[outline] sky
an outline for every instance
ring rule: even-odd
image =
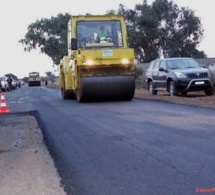
[[[23,38],[27,32],[28,25],[35,22],[43,18],[47,18],[56,17],[59,13],[63,14],[68,13],[72,15],[87,14],[85,13],[96,14],[104,14],[109,10],[117,10],[122,3],[127,9],[134,9],[136,4],[142,4],[143,0],[110,0],[106,1],[96,0],[89,0],[91,1],[81,0],[76,1],[74,0],[18,0],[20,1],[12,0],[2,1],[0,9],[0,22],[1,26],[0,37],[0,54],[1,58],[0,65],[0,75],[11,73],[15,75],[19,78],[28,77],[29,72],[35,71],[39,72],[41,76],[46,76],[45,72],[51,72],[56,75],[58,75],[57,66],[53,66],[53,62],[47,55],[40,53],[40,50],[33,50],[30,52],[24,52],[24,47],[18,41]],[[188,7],[195,12],[195,16],[199,17],[204,30],[204,36],[202,41],[197,49],[204,51],[209,58],[215,57],[215,30],[214,25],[215,13],[213,4],[213,0],[172,0],[180,7]],[[147,0],[148,4],[152,4],[153,0]]]

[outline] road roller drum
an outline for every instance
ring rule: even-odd
[[[78,101],[80,102],[89,101],[98,101],[102,100],[103,101],[107,101],[130,100],[133,98],[134,94],[135,85],[135,81],[134,76],[102,76],[100,77],[82,77],[81,79],[80,90],[76,92],[76,96]]]

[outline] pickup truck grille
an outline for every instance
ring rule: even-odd
[[[187,76],[189,78],[194,78],[192,79],[199,78],[208,78],[208,73],[204,72],[206,73],[188,73]]]

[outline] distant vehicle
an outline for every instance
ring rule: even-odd
[[[21,80],[17,80],[16,83],[16,85],[19,89],[21,86]]]
[[[40,72],[30,72],[29,74],[29,78],[28,85],[31,86],[41,86],[41,79],[39,73]]]
[[[21,84],[21,86],[25,85],[25,82],[22,80],[20,80]]]
[[[0,76],[0,91],[9,91],[9,86],[7,81],[8,77],[6,76]]]
[[[12,88],[14,91],[17,87],[17,81],[12,78]]]
[[[166,58],[162,59],[155,60],[150,63],[149,67],[146,72],[146,85],[150,94],[156,95],[158,91],[166,91],[172,96],[185,95],[189,92],[194,91],[204,91],[206,95],[214,95],[214,87],[211,81],[209,70],[200,66],[194,59],[190,58]]]

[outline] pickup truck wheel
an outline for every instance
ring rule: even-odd
[[[154,89],[154,86],[152,81],[150,81],[148,85],[148,90],[151,95],[156,95],[157,94],[157,90]]]
[[[210,87],[212,88],[209,88],[204,91],[206,95],[210,96],[208,95],[214,95],[214,87]]]
[[[177,96],[179,94],[178,91],[178,90],[173,81],[170,81],[169,84],[169,88],[168,86],[170,96]]]

